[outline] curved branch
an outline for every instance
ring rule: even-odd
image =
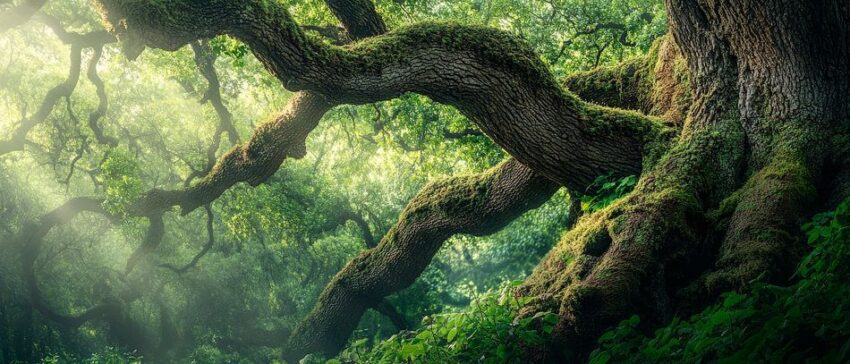
[[[108,43],[116,41],[113,36],[103,31],[98,31],[84,34],[67,32],[56,19],[44,14],[38,14],[36,18],[52,29],[55,34],[66,44],[71,44],[69,73],[67,79],[60,84],[49,90],[36,113],[30,117],[21,120],[19,126],[10,133],[9,139],[0,141],[0,156],[11,152],[23,150],[26,143],[26,137],[30,130],[47,119],[56,104],[60,99],[70,97],[79,80],[81,67],[81,54],[83,48],[99,48]]]
[[[148,217],[149,222],[149,226],[143,241],[130,256],[127,261],[124,273],[125,276],[130,274],[135,267],[136,267],[143,257],[154,251],[161,243],[164,235],[164,225],[162,212],[151,213]]]
[[[46,0],[28,0],[22,2],[18,5],[1,13],[0,14],[0,34],[8,30],[23,24],[27,22],[31,18],[45,5]]]
[[[46,120],[56,104],[63,98],[69,97],[77,85],[80,73],[82,47],[75,44],[71,47],[69,76],[65,81],[49,90],[36,113],[30,117],[21,120],[19,126],[10,133],[9,139],[0,141],[0,156],[15,151],[23,150],[26,143],[26,134],[37,125]]]
[[[61,314],[51,309],[44,299],[39,286],[35,272],[35,262],[38,257],[45,236],[55,226],[67,223],[82,212],[90,212],[102,215],[114,223],[119,219],[102,208],[102,199],[89,198],[73,198],[59,207],[41,217],[38,221],[25,225],[22,229],[18,240],[22,246],[21,254],[22,274],[26,285],[29,291],[31,303],[35,309],[49,319],[67,327],[77,327],[90,320],[100,318],[105,318],[120,309],[120,302],[112,300],[95,306],[75,316]]]
[[[89,114],[89,127],[93,132],[98,143],[114,147],[118,145],[118,140],[112,137],[105,135],[102,128],[99,124],[99,120],[105,116],[108,106],[108,99],[104,83],[97,73],[97,66],[102,56],[103,51],[101,47],[94,47],[92,56],[88,65],[87,76],[90,81],[95,87],[99,102],[97,108]]]
[[[224,104],[221,94],[221,85],[216,71],[214,65],[216,56],[205,39],[198,42],[192,42],[191,45],[195,55],[194,60],[200,72],[208,82],[208,88],[204,93],[201,103],[211,102],[219,118],[219,124],[213,135],[213,141],[208,148],[206,154],[207,159],[205,167],[201,170],[195,170],[185,179],[185,185],[188,186],[196,178],[206,175],[213,167],[216,161],[216,154],[221,144],[221,135],[227,133],[231,144],[236,144],[239,140],[238,134],[233,124],[233,120],[232,115]]]
[[[369,249],[375,248],[377,244],[369,226],[363,216],[347,208],[343,208],[334,221],[330,221],[325,227],[326,230],[350,221],[354,222],[360,230],[364,241],[364,245]],[[387,317],[398,330],[406,330],[410,327],[404,315],[400,312],[388,301],[385,298],[370,308]]]
[[[213,201],[233,185],[240,182],[246,182],[255,186],[261,183],[276,172],[280,165],[287,157],[300,158],[306,154],[305,138],[317,125],[319,120],[331,107],[322,98],[310,93],[298,93],[290,99],[287,110],[273,120],[258,127],[251,138],[244,144],[235,147],[220,158],[209,174],[192,186],[184,189],[176,190],[153,189],[145,194],[129,208],[129,214],[136,216],[145,216],[156,211],[163,211],[178,205],[184,215]]]
[[[213,222],[214,218],[213,212],[211,207],[208,203],[205,207],[207,218],[206,226],[208,239],[200,251],[192,258],[190,262],[179,268],[171,264],[160,264],[160,267],[166,268],[171,270],[179,275],[184,273],[190,269],[196,266],[199,261],[209,252],[214,244],[215,239],[214,238]]]
[[[344,344],[366,309],[378,306],[385,297],[410,285],[428,265],[445,240],[455,234],[463,233],[481,235],[492,234],[523,213],[542,204],[559,188],[557,184],[531,170],[514,159],[510,160],[480,175],[451,178],[428,185],[409,203],[396,224],[376,247],[361,254],[342,269],[326,287],[313,311],[296,328],[285,350],[287,360],[295,362],[307,353],[319,351],[334,355]]]
[[[365,219],[360,215],[350,210],[345,212],[343,218],[347,221],[352,221],[358,226],[361,231],[361,235],[367,248],[373,248],[377,245],[374,237],[372,234],[369,226]]]
[[[32,307],[48,319],[67,328],[76,328],[92,320],[101,320],[109,324],[111,337],[119,343],[152,356],[158,353],[153,347],[143,327],[129,317],[127,305],[142,296],[134,291],[119,296],[111,294],[99,303],[77,315],[68,315],[57,312],[49,306],[41,292],[36,275],[35,264],[41,250],[44,238],[52,228],[67,223],[83,212],[89,212],[101,215],[113,223],[118,223],[121,218],[102,208],[103,199],[84,197],[77,197],[70,200],[52,211],[41,216],[37,221],[24,225],[17,238],[21,251],[21,265],[23,279],[28,291]]]
[[[128,259],[124,274],[129,274],[144,256],[156,248],[162,240],[164,232],[162,217],[164,212],[174,206],[181,206],[184,215],[215,200],[225,191],[238,182],[247,182],[257,186],[275,173],[286,157],[302,158],[306,153],[305,140],[310,131],[314,128],[330,106],[320,98],[310,93],[299,93],[290,100],[288,109],[274,120],[260,126],[246,144],[235,147],[225,154],[206,177],[193,186],[178,190],[167,190],[153,189],[144,194],[127,209],[128,216],[147,217],[151,223],[143,242]],[[102,201],[94,198],[77,198],[82,199]],[[48,231],[55,224],[45,227]]]
[[[305,138],[314,129],[320,119],[331,107],[324,99],[314,94],[304,92],[291,98],[286,110],[274,120],[259,127],[248,142],[232,149],[220,159],[203,179],[193,186],[179,190],[165,190],[153,189],[142,196],[127,211],[130,216],[140,216],[149,218],[150,226],[144,241],[128,260],[124,273],[129,275],[142,257],[160,245],[164,231],[161,213],[174,206],[180,206],[185,214],[211,202],[236,183],[245,182],[256,185],[264,181],[273,174],[286,157],[302,158],[306,153]],[[45,118],[55,102],[73,89],[79,77],[81,46],[101,47],[116,38],[104,32],[81,34],[66,32],[55,18],[41,14],[38,19],[51,27],[62,40],[73,44],[71,77],[49,93],[50,107],[44,105],[37,116]],[[221,119],[221,128],[228,132],[232,142],[239,138],[229,121],[231,117],[221,101],[219,92],[220,84],[212,66],[211,52],[206,52],[199,46],[196,56],[199,68],[210,83],[207,99],[212,100]],[[37,123],[31,123],[17,133],[23,135]],[[97,62],[92,61],[90,70]],[[200,260],[201,254],[195,257]],[[3,146],[0,142],[0,152]]]
[[[647,114],[661,117],[668,124],[681,125],[691,101],[691,92],[688,72],[684,65],[682,53],[669,35],[655,41],[646,55],[624,61],[618,64],[598,67],[588,71],[573,73],[563,80],[564,86],[584,100],[606,106],[640,111]]]
[[[325,2],[335,16],[339,19],[347,33],[354,39],[362,39],[386,33],[387,29],[383,20],[377,12],[374,5],[371,0],[325,0]]]
[[[399,330],[406,330],[410,328],[410,326],[407,321],[404,315],[400,312],[388,301],[385,298],[372,308],[374,310],[390,319],[394,326]]]
[[[573,190],[583,191],[597,176],[609,173],[619,176],[640,174],[644,144],[657,136],[660,128],[654,119],[585,104],[561,88],[528,45],[506,33],[491,29],[445,24],[422,24],[402,29],[345,47],[330,46],[304,34],[281,4],[246,0],[225,2],[220,0],[159,2],[99,0],[106,20],[112,30],[125,39],[125,50],[131,58],[147,45],[167,49],[175,49],[193,40],[227,33],[245,42],[270,71],[289,89],[314,91],[333,103],[367,103],[394,98],[405,92],[415,92],[456,107],[483,131],[518,160]]]
[[[635,25],[628,27],[622,23],[610,22],[605,23],[598,23],[593,27],[586,30],[576,32],[576,36],[578,36],[594,34],[602,30],[614,30],[619,31],[619,35],[618,40],[623,46],[632,47],[636,45],[635,43],[628,41],[628,35],[630,31],[633,31],[636,27]]]
[[[342,207],[322,228],[322,230],[328,231],[346,223],[346,222],[351,221],[355,223],[361,231],[361,235],[364,241],[364,245],[368,248],[372,248],[377,245],[368,223],[363,216],[346,207]]]

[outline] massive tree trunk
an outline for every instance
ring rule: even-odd
[[[803,247],[798,229],[802,220],[816,208],[847,194],[832,169],[845,163],[850,79],[847,59],[850,49],[850,4],[838,1],[667,1],[672,34],[688,66],[693,97],[680,137],[658,164],[645,170],[636,190],[621,202],[581,220],[536,269],[521,292],[539,298],[527,312],[544,309],[558,311],[562,319],[556,328],[552,355],[572,357],[585,355],[600,333],[631,314],[641,314],[651,326],[703,306],[725,290],[743,289],[755,280],[786,281]],[[566,255],[573,257],[573,264],[564,264]]]
[[[447,237],[457,232],[487,233],[543,200],[559,185],[581,193],[599,174],[642,175],[634,192],[611,206],[582,218],[546,257],[517,293],[535,297],[522,314],[549,311],[560,313],[550,349],[534,358],[582,358],[600,333],[635,312],[643,316],[647,325],[660,324],[676,314],[698,309],[725,290],[746,288],[753,280],[785,281],[803,246],[797,226],[811,212],[848,194],[848,162],[847,122],[850,115],[850,4],[840,0],[667,0],[672,36],[643,61],[571,77],[565,84],[581,96],[609,106],[638,109],[657,117],[590,104],[563,89],[526,45],[505,33],[487,29],[441,24],[414,25],[344,47],[329,46],[304,34],[280,4],[266,1],[135,1],[99,0],[104,18],[132,58],[147,46],[174,49],[201,38],[227,33],[242,40],[288,89],[302,91],[286,121],[269,127],[304,124],[280,138],[258,130],[248,148],[236,148],[198,185],[215,187],[198,196],[162,194],[149,203],[193,207],[207,203],[236,181],[257,181],[270,174],[286,156],[303,156],[303,140],[327,109],[342,103],[358,104],[393,98],[405,92],[417,92],[456,107],[515,158],[481,176],[453,179],[429,186],[407,207],[396,226],[379,244],[347,265],[328,286],[313,313],[295,330],[286,347],[287,358],[296,359],[312,350],[333,354],[341,348],[364,310],[412,282]],[[367,36],[383,33],[382,21],[344,24],[352,36],[361,28]],[[336,14],[363,8],[363,1],[329,1]],[[297,142],[272,149],[283,140]],[[688,69],[675,66],[680,58]]]

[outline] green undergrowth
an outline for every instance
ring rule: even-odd
[[[541,312],[529,317],[517,318],[519,309],[529,303],[531,297],[515,297],[512,291],[522,281],[517,281],[485,294],[473,301],[469,308],[461,312],[434,315],[424,318],[421,326],[418,330],[401,332],[369,349],[367,339],[357,341],[329,363],[505,363],[522,362],[528,350],[544,345],[558,320],[557,314],[549,312]]]
[[[850,298],[850,198],[839,205],[835,211],[815,215],[803,228],[813,249],[801,262],[795,276],[797,282],[787,287],[762,284],[745,293],[728,292],[722,297],[722,301],[687,319],[676,319],[650,336],[646,336],[638,330],[640,319],[636,315],[600,337],[600,346],[590,357],[590,363],[641,363],[662,362],[713,363],[776,362],[845,363],[850,361]]]
[[[65,353],[61,353],[49,355],[43,358],[39,363],[48,364],[75,363],[88,364],[139,364],[143,362],[141,357],[134,353],[128,353],[116,347],[106,347],[102,351],[91,354],[89,358],[82,358]]]
[[[634,175],[616,179],[610,173],[597,177],[588,189],[586,194],[581,197],[581,207],[584,212],[591,212],[596,211],[608,206],[615,201],[629,193],[635,186],[638,178]]]

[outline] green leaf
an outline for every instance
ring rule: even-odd
[[[425,351],[424,345],[420,344],[416,344],[404,343],[400,351],[402,358],[406,360],[411,360],[416,358],[422,355]]]
[[[450,329],[446,337],[447,342],[451,343],[455,338],[458,332],[458,328],[456,327],[452,327],[454,328]]]

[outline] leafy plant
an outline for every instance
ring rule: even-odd
[[[128,353],[114,347],[108,346],[102,351],[91,354],[88,358],[82,359],[72,355],[69,356],[64,353],[51,355],[44,358],[41,363],[47,364],[70,363],[99,364],[138,364],[143,362],[141,357],[134,353]]]
[[[618,199],[624,196],[633,189],[637,181],[637,177],[632,175],[618,179],[615,179],[611,173],[597,177],[591,185],[587,188],[588,193],[581,197],[581,207],[584,212],[591,212],[599,210],[609,205]]]
[[[100,170],[100,176],[101,181],[105,187],[106,198],[104,202],[104,208],[113,213],[121,215],[125,213],[127,207],[138,198],[142,191],[142,184],[139,175],[139,169],[137,161],[128,151],[121,149],[110,152],[101,165]]]
[[[590,362],[597,364],[613,362],[643,363],[648,362],[815,362],[842,363],[850,360],[850,297],[850,203],[848,198],[838,206],[835,211],[815,215],[812,221],[801,226],[813,249],[802,261],[797,271],[798,282],[788,287],[762,284],[745,294],[730,292],[725,294],[722,301],[693,316],[687,320],[675,319],[668,325],[657,330],[653,336],[646,337],[637,329],[640,319],[635,315],[602,336],[599,341],[601,346],[591,354]]]
[[[412,363],[467,362],[492,363],[520,362],[527,350],[543,345],[559,319],[556,313],[541,312],[529,317],[517,317],[519,309],[530,302],[531,297],[515,297],[511,291],[521,282],[517,281],[483,295],[474,301],[466,312],[440,314],[427,317],[423,320],[423,326],[418,330],[395,335],[369,350],[364,339],[355,342],[336,358],[327,363],[357,362],[378,363]]]
[[[215,54],[220,56],[222,55],[229,56],[231,60],[231,64],[235,67],[244,67],[246,63],[246,57],[249,55],[250,51],[246,45],[233,38],[225,36],[220,36],[212,39],[210,42],[210,47]]]

